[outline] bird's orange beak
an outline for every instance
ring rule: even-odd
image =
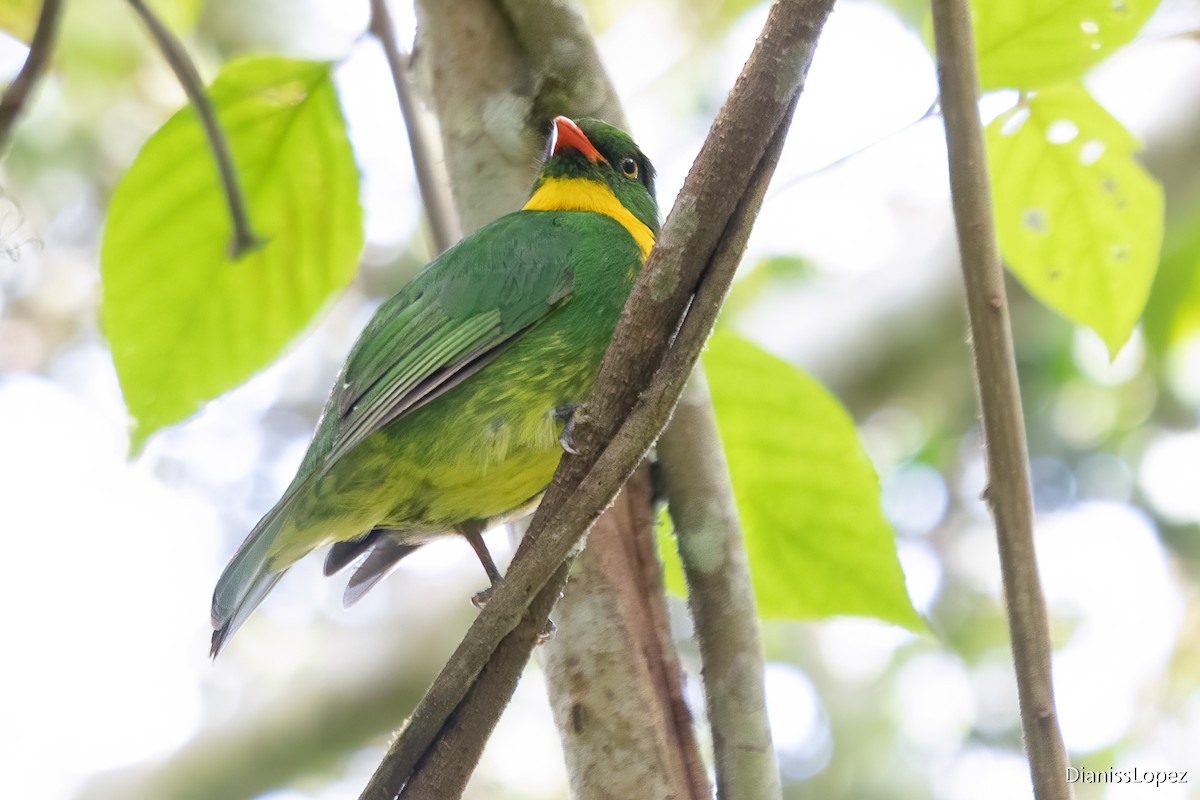
[[[558,116],[553,119],[554,129],[554,141],[552,147],[552,154],[557,154],[562,148],[567,147],[574,149],[593,163],[607,163],[607,160],[603,157],[577,125],[571,120],[564,116]]]

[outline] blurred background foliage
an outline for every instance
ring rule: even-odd
[[[316,563],[295,570],[219,663],[205,661],[208,593],[223,560],[291,476],[338,365],[371,310],[430,257],[403,131],[378,45],[364,37],[366,2],[182,0],[151,3],[182,37],[208,80],[234,56],[265,53],[336,62],[334,77],[360,172],[366,238],[361,267],[348,288],[279,361],[184,424],[155,435],[139,459],[127,463],[129,421],[98,320],[100,231],[111,193],[144,142],[185,99],[126,6],[114,0],[69,1],[52,72],[20,125],[0,173],[0,516],[10,568],[0,598],[12,612],[5,650],[0,795],[26,798],[247,797],[330,800],[357,796],[395,721],[372,711],[417,696],[467,626],[479,575],[467,548],[428,546],[358,608],[340,611],[340,586],[320,579]],[[984,479],[938,119],[925,116],[936,95],[923,2],[840,2],[824,35],[793,130],[722,325],[810,372],[848,408],[877,473],[911,598],[932,632],[926,636],[865,619],[767,623],[768,697],[789,798],[1028,798],[991,523],[979,498]],[[1045,310],[1014,279],[1009,285],[1032,461],[1039,547],[1056,647],[1056,688],[1067,746],[1077,767],[1193,770],[1189,786],[1077,786],[1078,798],[1200,797],[1200,591],[1200,428],[1200,2],[1167,0],[1133,41],[1085,75],[1087,90],[1143,144],[1139,160],[1162,186],[1167,220],[1162,257],[1141,324],[1113,361],[1100,337]],[[759,1],[592,0],[586,8],[639,142],[660,169],[660,203],[667,208],[766,15]],[[563,798],[563,769],[539,677],[527,676],[468,790],[471,797]],[[21,38],[33,2],[0,1],[0,26]],[[703,713],[683,606],[676,614],[696,712]],[[0,76],[16,74],[25,51],[16,39],[0,41]],[[1017,93],[999,90],[984,99],[988,120],[1012,108]],[[412,9],[395,3],[403,41],[412,37]]]

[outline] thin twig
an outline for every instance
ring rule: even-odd
[[[951,190],[966,290],[969,321],[984,428],[989,481],[985,496],[996,522],[999,551],[1024,733],[1037,800],[1067,800],[1072,795],[1065,779],[1068,764],[1056,714],[1051,678],[1051,648],[1045,602],[1038,574],[1033,537],[1031,490],[1027,463],[1026,440],[1003,273],[997,248],[982,128],[978,110],[979,90],[968,0],[933,0],[932,6],[939,81],[948,148]]]
[[[388,63],[406,129],[418,184],[430,228],[431,237],[438,252],[444,251],[462,237],[459,221],[443,170],[437,168],[439,161],[435,158],[429,135],[422,123],[422,114],[409,82],[407,72],[408,57],[398,48],[394,27],[385,0],[371,0],[370,6],[371,12],[368,30],[380,43]]]
[[[725,292],[742,250],[722,243],[732,241],[743,247],[766,184],[758,172],[772,168],[764,154],[790,120],[789,112],[810,62],[819,33],[832,7],[832,0],[781,0],[772,7],[763,33],[709,135],[635,287],[602,366],[582,423],[576,423],[583,455],[565,456],[506,576],[389,751],[363,798],[390,798],[436,738],[502,640],[521,620],[531,603],[632,472],[665,423],[712,324],[719,304],[700,301]],[[676,344],[687,341],[688,352],[671,346],[671,332],[691,304]],[[673,395],[642,394],[662,384],[676,387]],[[756,202],[745,203],[748,194],[758,194]]]
[[[142,0],[127,0],[140,17],[187,95],[202,125],[216,164],[233,227],[233,237],[230,247],[230,258],[236,259],[264,244],[253,232],[232,156],[212,104],[205,90],[203,81],[182,44]]]
[[[28,56],[20,71],[5,91],[0,101],[0,153],[7,146],[15,122],[22,111],[48,64],[57,30],[62,4],[61,0],[43,0],[34,34],[30,44]]]

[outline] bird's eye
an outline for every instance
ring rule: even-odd
[[[638,176],[638,166],[635,160],[631,157],[627,157],[621,161],[621,168],[624,175],[630,179],[636,179]]]

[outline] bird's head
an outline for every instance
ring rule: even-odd
[[[581,186],[575,181],[585,181],[606,187],[621,205],[656,236],[659,229],[658,212],[654,187],[654,168],[630,137],[623,131],[599,120],[585,119],[574,122],[562,115],[554,119],[541,172],[534,187],[534,198],[538,196],[540,190],[554,187],[554,195],[562,195],[562,208],[569,207],[570,186]]]

